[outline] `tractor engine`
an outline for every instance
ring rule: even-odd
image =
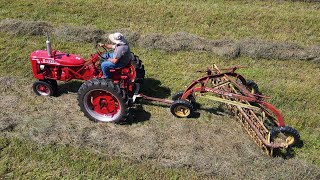
[[[68,81],[72,79],[90,79],[95,72],[94,68],[89,66],[84,66],[85,60],[77,55],[60,52],[52,51],[52,55],[48,54],[46,50],[38,50],[31,53],[30,58],[31,63],[32,67],[32,71],[35,78],[41,80],[46,79],[50,79],[64,81]]]

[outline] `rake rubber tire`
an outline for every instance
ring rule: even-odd
[[[139,59],[140,58],[132,53],[133,58],[131,62],[131,63],[134,67],[136,72],[136,76],[134,82],[136,83],[140,83],[141,85],[144,81],[145,75],[144,63],[143,65],[142,61]]]
[[[55,94],[55,90],[54,86],[50,83],[44,80],[39,80],[33,83],[33,90],[36,95],[41,96],[53,96]],[[41,90],[39,89],[41,86],[45,88],[46,88],[47,92],[41,92]]]
[[[193,107],[192,103],[186,100],[177,100],[173,102],[170,107],[170,112],[175,116],[179,118],[185,118],[190,117],[193,113]]]
[[[184,92],[185,91],[180,91],[176,92],[176,93],[172,95],[172,99],[173,101],[180,100]],[[187,98],[192,104],[196,102],[196,99],[195,98],[191,93]]]
[[[246,86],[245,86],[251,93],[256,94],[261,94],[259,90],[258,84],[252,80],[248,79],[246,79]],[[239,79],[238,78],[237,83],[242,84],[243,84],[241,80]]]
[[[271,129],[270,134],[270,140],[273,141],[275,137],[276,138],[279,133],[281,133],[285,134],[286,137],[287,135],[287,139],[290,138],[294,138],[292,139],[291,139],[289,145],[288,143],[288,148],[294,147],[297,143],[298,141],[299,143],[300,136],[297,130],[289,126],[284,126],[282,127],[275,127]]]
[[[119,85],[115,84],[109,79],[92,79],[87,81],[82,84],[78,91],[78,105],[80,106],[80,110],[83,112],[86,117],[95,122],[117,122],[121,121],[126,120],[129,114],[129,99],[125,91],[120,89]],[[90,101],[89,98],[98,98],[93,95],[98,93],[105,94],[97,97],[99,98],[107,96],[108,98],[117,101],[113,105],[121,108],[116,112],[115,117],[108,115],[101,114],[101,113],[94,109],[93,100]],[[100,110],[104,107],[100,101],[100,107],[99,105]]]
[[[253,91],[254,94],[260,94],[259,88],[257,84],[257,83],[252,80],[248,79],[249,80],[246,80],[247,87],[249,87],[251,92]]]

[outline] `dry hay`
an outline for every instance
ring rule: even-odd
[[[258,59],[262,58],[265,59],[274,59],[285,60],[290,59],[301,60],[305,60],[320,61],[320,47],[318,46],[311,47],[307,49],[301,47],[295,44],[289,43],[282,43],[270,42],[259,40],[249,39],[251,40],[244,40],[239,42],[240,46],[240,51],[241,55],[247,56]]]
[[[163,50],[168,52],[183,51],[204,51],[211,52],[220,56],[226,57],[232,59],[241,56],[248,56],[252,58],[261,59],[261,58],[266,59],[291,60],[304,60],[316,62],[320,62],[320,46],[313,46],[306,48],[301,47],[296,44],[290,43],[275,42],[271,42],[255,39],[249,39],[237,41],[227,40],[210,40],[199,37],[188,33],[181,32],[172,35],[166,36],[159,34],[150,34],[143,37],[139,39],[138,44],[142,47],[149,49],[158,49]]]
[[[164,50],[169,52],[182,51],[207,51],[212,52],[216,54],[230,58],[234,58],[238,56],[239,49],[233,41],[229,40],[219,40],[215,41],[206,39],[184,32],[181,32],[167,36],[160,34],[150,34],[143,37],[139,39],[138,44],[142,47],[149,49],[157,49]]]
[[[27,21],[12,19],[5,19],[1,21],[0,22],[0,31],[16,35],[44,35],[46,31],[47,32],[51,32],[53,29],[53,28],[49,23],[40,21]]]
[[[101,36],[105,33],[101,30],[98,30],[91,27],[83,27],[65,26],[60,26],[54,30],[54,35],[60,39],[65,41],[82,42],[87,42],[92,43],[92,42],[96,43],[101,41],[102,37]]]
[[[151,161],[158,165],[170,168],[185,167],[190,168],[206,176],[229,179],[268,179],[272,178],[281,179],[315,179],[320,171],[318,167],[305,163],[296,159],[285,160],[281,158],[271,158],[265,155],[252,141],[239,124],[226,114],[218,115],[202,111],[199,119],[178,119],[173,117],[167,108],[148,105],[144,105],[145,110],[136,110],[136,116],[132,124],[124,125],[105,123],[93,123],[83,116],[77,105],[76,94],[65,92],[58,97],[43,97],[35,96],[31,89],[31,83],[24,82],[19,78],[12,78],[2,77],[0,81],[0,87],[5,86],[11,90],[6,92],[0,91],[1,98],[6,97],[0,104],[0,136],[18,137],[32,140],[41,144],[65,144],[91,149],[107,155],[126,157],[138,161]]]
[[[320,0],[288,0],[291,1],[296,2],[294,1],[303,2],[320,2]]]
[[[90,27],[61,26],[56,28],[54,28],[47,23],[35,21],[26,21],[10,19],[5,19],[0,22],[0,28],[2,32],[7,32],[19,35],[42,35],[47,31],[52,31],[56,37],[64,41],[85,42],[95,43],[103,41],[108,41],[108,33],[119,32],[124,34],[132,45],[138,45],[141,47],[149,49],[157,49],[169,52],[184,51],[204,51],[208,52],[231,59],[241,56],[248,56],[252,58],[261,59],[259,58],[268,59],[291,60],[304,60],[316,62],[320,62],[320,46],[302,47],[296,44],[280,42],[272,42],[256,39],[248,39],[236,41],[232,40],[213,40],[207,39],[184,32],[180,32],[170,35],[156,34],[149,34],[142,36],[138,33],[127,29],[119,29],[106,32]]]

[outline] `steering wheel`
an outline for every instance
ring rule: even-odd
[[[99,56],[100,57],[103,59],[107,59],[103,57],[103,54],[109,51],[104,47],[103,46],[99,46],[99,44],[96,44],[95,48],[96,48],[97,53]],[[101,51],[101,49],[102,47],[104,51]]]

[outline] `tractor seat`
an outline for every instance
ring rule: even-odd
[[[120,81],[123,79],[130,79],[130,81],[134,81],[134,79],[136,76],[136,74],[132,65],[131,66],[131,61],[129,61],[129,63],[125,66],[120,68],[110,69],[109,70],[111,74],[111,80],[112,78],[115,82]]]
[[[130,61],[126,66],[118,68],[111,69],[109,70],[111,74],[112,73],[122,73],[120,74],[125,73],[129,73],[129,68],[131,64]]]
[[[135,76],[135,72],[131,64],[131,60],[126,66],[119,68],[109,69],[109,73],[110,72],[112,77],[110,78],[116,81],[114,82],[119,81],[125,79],[131,79],[129,80],[134,81]]]

